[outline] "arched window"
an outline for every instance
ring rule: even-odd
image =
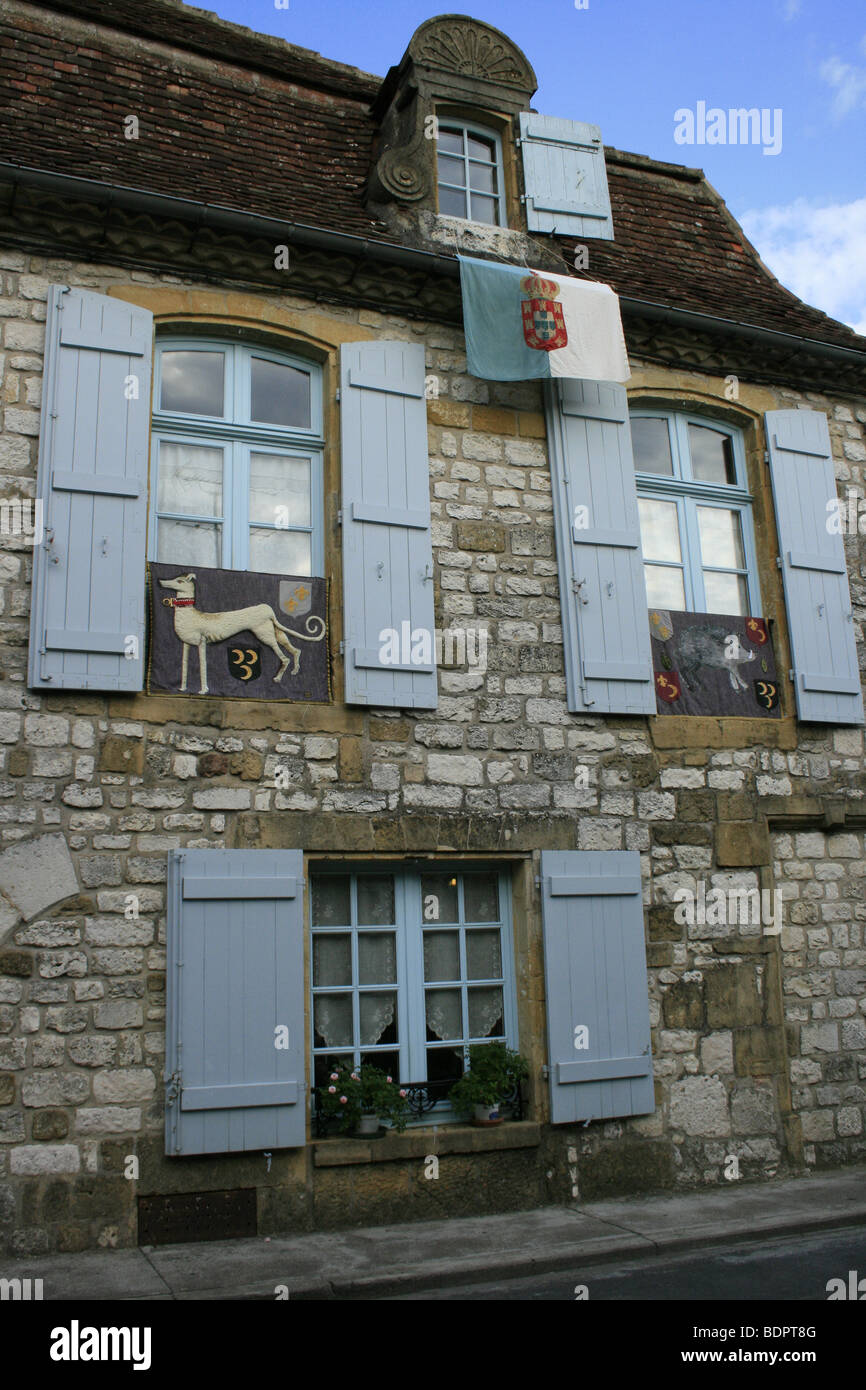
[[[438,123],[437,156],[438,208],[440,213],[490,225],[503,226],[507,224],[505,205],[502,148],[499,136],[491,130],[456,120],[440,119]]]
[[[671,610],[740,615],[761,613],[752,516],[752,499],[747,483],[742,432],[707,417],[637,407],[630,414],[648,605]]]
[[[154,381],[149,556],[157,561],[261,572],[311,576],[324,574],[322,469],[323,434],[321,369],[311,361],[245,343],[167,336],[157,340]]]

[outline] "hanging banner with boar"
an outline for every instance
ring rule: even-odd
[[[780,718],[780,686],[767,622],[762,618],[649,609],[649,616],[658,714]]]
[[[147,691],[263,700],[327,701],[331,699],[327,629],[327,579],[197,567],[192,572],[177,564],[151,563],[149,567],[150,613]]]

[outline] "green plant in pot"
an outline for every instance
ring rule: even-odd
[[[510,1049],[502,1042],[471,1045],[469,1068],[450,1090],[448,1100],[459,1113],[473,1112],[475,1124],[490,1125],[501,1123],[502,1117],[499,1112],[501,1102],[513,1092],[519,1082],[528,1076],[528,1063],[521,1054]]]
[[[325,1116],[340,1117],[340,1131],[347,1132],[352,1130],[366,1134],[377,1134],[382,1120],[387,1120],[398,1133],[405,1129],[409,1113],[407,1094],[392,1077],[374,1066],[363,1062],[357,1069],[343,1062],[330,1073],[327,1083],[317,1090],[317,1105]]]

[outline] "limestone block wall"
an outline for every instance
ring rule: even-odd
[[[733,1155],[743,1178],[769,1176],[784,1166],[862,1160],[864,1058],[863,829],[844,820],[862,814],[864,751],[861,730],[797,725],[788,689],[781,721],[574,716],[566,708],[550,484],[539,386],[485,383],[466,375],[462,336],[456,329],[304,301],[292,295],[247,295],[160,275],[0,252],[4,422],[0,442],[0,499],[34,495],[45,301],[50,282],[114,292],[153,308],[159,322],[226,322],[316,344],[331,387],[340,342],[377,336],[424,341],[431,387],[428,408],[437,624],[487,630],[485,662],[441,671],[438,710],[413,713],[344,707],[337,650],[331,706],[27,691],[25,681],[31,561],[27,540],[3,535],[0,562],[0,1242],[19,1251],[134,1242],[137,1194],[257,1186],[262,1230],[337,1221],[310,1151],[277,1156],[271,1170],[235,1157],[173,1162],[162,1157],[166,850],[187,846],[295,846],[309,853],[507,855],[523,864],[517,926],[520,1041],[531,1060],[530,1121],[541,1124],[527,1202],[681,1184],[724,1182]],[[644,878],[657,1108],[651,1116],[554,1131],[547,1119],[540,902],[532,884],[540,848],[639,850]],[[741,384],[736,417],[747,431],[765,614],[775,619],[780,669],[786,669],[786,634],[762,455],[761,411],[803,403],[829,413],[840,493],[864,490],[866,403]],[[783,890],[786,914],[782,940],[754,923],[690,924],[676,919],[676,890],[706,888]],[[637,362],[629,389],[638,396],[724,408],[724,381]],[[328,410],[326,545],[332,571],[334,640],[339,636],[338,415],[333,400]],[[858,643],[866,610],[866,549],[857,535],[846,538]],[[804,827],[771,836],[767,828],[786,816]],[[139,1181],[124,1176],[130,1153],[142,1161]],[[839,832],[815,834],[830,807]],[[358,1196],[351,1220],[365,1219]]]
[[[861,833],[778,833],[772,842],[777,876],[785,902],[785,924],[781,937],[783,982],[793,1104],[802,1124],[805,1162],[824,1168],[866,1158],[866,887],[866,837]]]

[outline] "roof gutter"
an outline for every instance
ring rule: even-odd
[[[161,214],[213,229],[269,236],[331,252],[358,255],[368,259],[454,278],[460,274],[456,257],[330,230],[210,203],[196,201],[96,180],[42,170],[0,161],[0,181],[72,196],[95,198],[100,192],[107,193],[110,204],[130,210]],[[691,310],[620,296],[620,303],[625,314],[743,337],[753,341],[807,352],[813,356],[866,367],[866,349],[860,350]]]
[[[866,366],[866,349],[850,348],[782,331],[758,327],[743,321],[731,320],[693,310],[686,310],[620,295],[620,305],[624,311],[638,317],[681,324],[686,327],[711,329],[716,332],[743,337],[753,341],[808,352],[812,355]]]
[[[457,277],[459,270],[457,261],[451,257],[347,233],[329,231],[308,225],[214,204],[119,185],[108,182],[36,169],[7,162],[0,162],[0,181],[76,197],[95,199],[101,192],[111,205],[126,209],[170,216],[205,227],[242,233],[276,237],[279,241],[294,242],[333,252],[359,254],[368,258]]]

